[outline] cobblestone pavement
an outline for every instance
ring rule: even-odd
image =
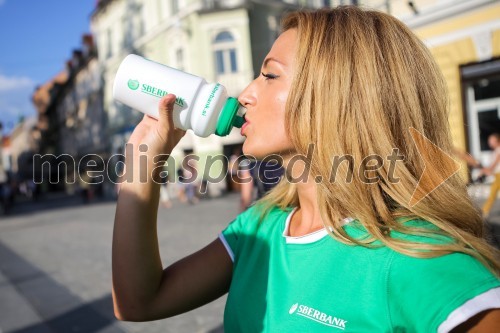
[[[82,205],[77,198],[64,199],[55,199],[47,203],[41,203],[43,210],[32,209],[38,204],[26,205],[17,208],[17,213],[10,217],[0,216],[0,333],[13,332],[59,332],[63,333],[80,332],[84,333],[99,332],[145,332],[149,333],[162,332],[223,332],[221,326],[225,301],[223,297],[212,303],[188,313],[164,320],[145,323],[128,323],[117,321],[113,315],[111,295],[111,244],[115,202]],[[169,209],[160,209],[158,228],[161,254],[164,266],[197,250],[215,239],[220,231],[235,217],[238,211],[239,197],[235,195],[228,195],[221,198],[202,201],[196,205],[176,203]],[[67,200],[64,205],[58,200]]]
[[[196,310],[169,319],[145,323],[128,323],[117,321],[113,316],[111,294],[111,242],[115,202],[96,203],[88,205],[81,204],[79,198],[56,198],[38,203],[20,205],[14,209],[13,216],[7,217],[0,216],[0,333],[13,332],[19,333],[44,332],[70,333],[111,332],[164,332],[214,333],[223,331],[221,327],[225,297]],[[217,199],[203,200],[198,205],[188,205],[177,203],[170,209],[160,209],[158,227],[161,254],[164,266],[204,246],[217,237],[218,233],[236,216],[239,199],[237,195],[228,195]],[[500,240],[500,200],[497,200],[489,225],[496,238]],[[479,205],[483,202],[480,188],[473,191]]]

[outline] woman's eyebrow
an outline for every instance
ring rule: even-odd
[[[283,66],[287,66],[282,62],[280,61],[275,58],[271,57],[267,58],[266,58],[263,63],[263,67],[266,67],[267,65],[270,61],[274,61],[282,65]]]

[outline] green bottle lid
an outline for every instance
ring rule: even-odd
[[[243,125],[245,121],[243,117],[237,115],[240,105],[237,99],[232,97],[229,97],[226,102],[220,114],[217,122],[215,134],[219,136],[227,136],[230,132],[233,126],[239,128]]]

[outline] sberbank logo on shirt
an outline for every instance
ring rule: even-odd
[[[321,324],[331,327],[343,330],[346,328],[347,321],[328,314],[314,308],[304,305],[296,303],[291,306],[289,313],[291,315],[298,315]]]

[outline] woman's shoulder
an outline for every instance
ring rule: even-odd
[[[242,216],[253,216],[257,215],[261,216],[262,215],[267,218],[274,218],[281,215],[288,215],[295,207],[280,207],[279,205],[273,204],[270,205],[263,202],[258,201],[252,205],[246,210],[239,215]]]
[[[446,320],[449,315],[468,301],[494,288],[500,287],[500,279],[492,272],[478,259],[468,254],[460,252],[455,252],[433,257],[416,257],[406,254],[393,251],[391,255],[389,268],[386,277],[390,313],[393,318],[402,318],[416,325],[421,325],[423,331],[437,331],[437,327]]]
[[[276,225],[274,222],[284,219],[289,215],[293,208],[289,207],[283,208],[276,205],[268,206],[260,204],[258,202],[247,209],[239,214],[231,223],[232,224],[237,225],[240,230],[254,231],[264,225]]]
[[[392,238],[410,242],[420,243],[437,244],[449,243],[454,241],[452,237],[448,235],[441,231],[441,229],[431,222],[424,219],[418,218],[412,219],[401,219],[400,222],[402,226],[408,228],[408,231],[391,230],[391,236]]]
[[[447,280],[451,283],[486,280],[499,280],[479,259],[472,255],[466,253],[453,251],[445,252],[441,255],[435,255],[428,249],[423,247],[417,254],[404,253],[392,249],[391,274],[395,277],[394,281],[414,281],[414,280],[430,282],[434,280]],[[411,228],[409,232],[405,233],[400,231],[391,230],[390,234],[392,239],[397,242],[410,243],[412,250],[418,250],[420,244],[425,245],[437,245],[433,248],[446,250],[448,245],[456,242],[456,240],[431,222],[424,219],[417,218],[409,220],[400,220],[404,226]]]
[[[223,243],[229,247],[234,255],[237,255],[240,247],[249,239],[256,239],[256,235],[260,235],[264,238],[268,238],[272,239],[280,230],[280,226],[283,225],[287,215],[291,212],[292,208],[281,208],[277,206],[264,207],[259,205],[252,205],[246,210],[239,214],[221,233]]]
[[[419,291],[435,289],[436,294],[443,290],[455,289],[458,291],[464,288],[471,288],[476,285],[481,285],[500,286],[500,279],[492,272],[476,257],[466,253],[460,252],[451,252],[436,256],[430,255],[429,250],[422,250],[421,254],[418,256],[393,251],[390,273],[391,281],[396,284],[405,285],[407,289],[410,286],[423,289]],[[393,232],[392,237],[401,240],[414,242],[416,247],[421,243],[437,245],[444,245],[456,242],[452,237],[440,232],[439,228],[430,222],[422,219],[416,219],[407,222],[407,226],[417,227],[422,230],[428,230],[429,234],[424,236],[417,234],[404,234]]]
[[[452,283],[469,281],[492,280],[500,281],[481,261],[472,255],[460,252],[451,252],[446,254],[434,256],[422,256],[420,257],[394,251],[390,267],[393,276],[397,276],[396,280],[402,281],[406,280],[410,281],[416,279],[421,281],[432,280],[447,280]]]

